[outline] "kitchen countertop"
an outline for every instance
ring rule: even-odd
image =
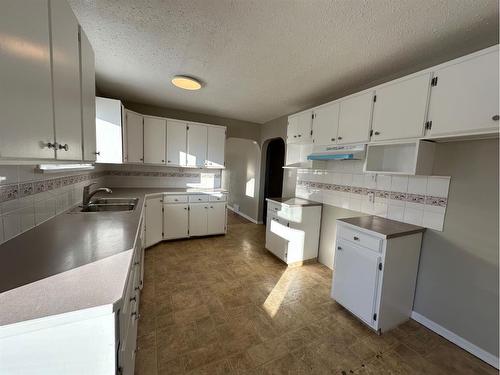
[[[317,202],[295,197],[285,197],[281,198],[266,198],[267,201],[269,201],[281,204],[288,206],[322,206],[322,203]]]
[[[112,194],[99,194],[95,196],[140,198],[134,211],[112,212],[90,212],[84,213],[67,211],[0,245],[0,326],[16,322],[100,305],[110,298],[109,303],[113,304],[117,295],[121,296],[129,268],[122,265],[130,263],[138,232],[142,209],[145,197],[150,195],[171,194],[218,194],[227,192],[221,189],[135,188],[114,188]],[[36,297],[37,293],[42,293],[44,300],[24,298],[25,294]],[[85,283],[85,279],[94,289],[89,291]],[[74,290],[64,290],[63,285],[72,286]],[[119,264],[122,272],[115,270]],[[74,280],[78,280],[78,285],[73,285]],[[55,302],[54,306],[49,305],[49,301]],[[61,284],[61,280],[66,280],[66,284]]]
[[[340,219],[337,220],[372,232],[375,234],[387,239],[404,236],[417,233],[424,232],[426,228],[414,225],[392,220],[376,216],[361,216],[360,217],[356,217]]]

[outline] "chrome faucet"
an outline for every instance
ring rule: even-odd
[[[83,189],[83,193],[82,206],[84,209],[88,207],[91,198],[97,193],[102,191],[108,193],[108,194],[112,193],[112,190],[108,188],[100,188],[93,190],[95,191],[90,192],[90,187],[96,184],[97,183],[92,183],[88,185],[86,185]]]

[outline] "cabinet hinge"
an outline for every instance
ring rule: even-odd
[[[81,30],[79,27],[78,34],[78,41],[81,42]]]
[[[431,81],[431,86],[435,87],[436,86],[437,86],[438,81],[438,77],[436,76],[437,77],[433,77]]]
[[[377,316],[376,312],[373,316],[373,320],[376,321],[377,320]]]
[[[189,124],[186,128],[186,130],[189,130]]]
[[[310,133],[311,137],[313,134],[313,130],[311,130]]]
[[[164,208],[162,206],[162,212],[164,212]]]
[[[314,119],[315,117],[314,113],[313,115],[312,113],[311,118]]]
[[[373,130],[370,130],[369,135],[370,137],[373,136]]]
[[[376,102],[377,98],[377,95],[374,95],[373,100],[373,102]]]
[[[162,231],[162,237],[164,237],[164,233]]]
[[[427,121],[425,124],[425,129],[426,129],[430,130],[432,127],[432,121]]]
[[[381,272],[382,269],[382,263],[379,263],[378,268]]]

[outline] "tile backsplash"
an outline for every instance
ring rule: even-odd
[[[133,187],[182,188],[186,187],[199,188],[219,188],[221,181],[221,171],[206,169],[188,169],[147,166],[117,165],[98,165],[93,171],[42,174],[35,172],[35,165],[0,165],[0,244],[42,223],[76,205],[81,202],[83,187],[94,181],[98,186],[121,187]]]
[[[343,208],[384,217],[395,220],[422,226],[437,230],[442,231],[446,212],[449,185],[451,177],[441,176],[416,176],[365,174],[354,168],[350,170],[345,169],[329,170],[298,169],[295,196],[308,199]]]

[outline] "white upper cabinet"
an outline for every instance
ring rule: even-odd
[[[0,125],[0,158],[20,158],[53,159],[55,155],[53,148],[47,146],[54,143],[54,132],[52,98],[49,24],[47,0],[18,0],[2,2],[0,14]]]
[[[207,140],[207,159],[205,163],[206,167],[219,168],[223,168],[225,164],[225,152],[226,130],[224,127],[214,127],[210,126],[206,128],[208,133]]]
[[[122,163],[122,122],[123,116],[122,105],[119,100],[97,97],[96,100],[96,126],[97,162],[102,163]]]
[[[498,132],[499,120],[499,54],[497,46],[494,50],[442,68],[435,71],[431,91],[428,120],[432,121],[427,135],[434,136],[487,132]]]
[[[161,118],[144,116],[144,163],[159,164],[165,164],[166,150],[166,120]]]
[[[312,120],[313,114],[312,109],[292,116],[288,117],[288,124],[287,143],[312,143],[312,137],[311,133],[312,129]]]
[[[186,166],[187,142],[187,123],[185,122],[167,119],[167,145],[166,149],[167,165],[174,166]]]
[[[203,167],[207,156],[207,127],[203,125],[189,123],[188,127],[187,136],[187,166],[194,167]]]
[[[337,143],[340,144],[361,143],[365,143],[369,141],[370,133],[370,127],[373,105],[373,92],[368,92],[363,94],[352,96],[340,102],[339,123],[337,137]]]
[[[371,140],[376,141],[410,138],[417,138],[423,136],[430,85],[430,73],[425,73],[407,79],[401,80],[388,84],[376,89],[376,100],[374,104],[372,128],[373,132]]]
[[[126,115],[126,126],[127,154],[125,158],[126,162],[133,163],[143,163],[143,116],[134,112],[127,110]]]
[[[313,132],[313,143],[316,145],[326,145],[335,143],[337,135],[339,120],[339,102],[335,102],[330,104],[314,109],[312,128]]]
[[[57,153],[57,160],[82,160],[82,132],[81,109],[79,42],[79,28],[78,21],[74,15],[70,6],[65,0],[51,0],[50,12],[52,45],[53,87],[54,109],[54,119],[56,140],[58,144]],[[92,79],[90,76],[85,79]]]
[[[97,153],[96,146],[96,124],[95,79],[95,61],[93,49],[84,31],[80,27],[80,68],[81,90],[81,103],[82,123],[83,145],[83,159],[89,161],[95,161]]]

